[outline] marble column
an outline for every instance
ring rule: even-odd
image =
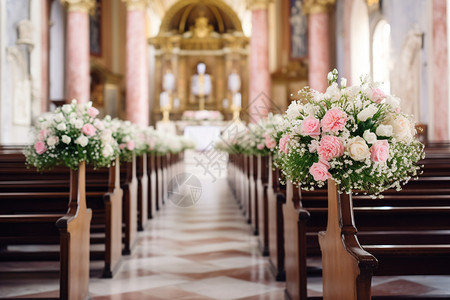
[[[139,125],[148,126],[149,122],[148,83],[147,45],[146,28],[146,15],[145,17],[146,0],[123,0],[127,6],[126,50],[126,115],[128,120]]]
[[[432,53],[433,59],[432,63],[433,73],[433,114],[432,118],[434,121],[432,130],[435,135],[431,137],[436,141],[448,141],[449,137],[449,99],[448,76],[447,24],[447,6],[446,0],[433,0],[432,8],[433,10],[433,40]]]
[[[256,122],[260,119],[265,117],[271,111],[271,79],[269,69],[269,44],[268,5],[272,0],[248,0],[248,5],[252,12],[252,31],[250,41],[250,90],[248,102],[248,106],[249,122]]]
[[[61,0],[62,3],[66,5],[68,10],[67,17],[67,33],[66,56],[66,101],[70,103],[73,99],[77,99],[78,103],[87,103],[90,99],[90,69],[89,38],[89,19],[88,12],[95,7],[95,0]]]
[[[330,62],[329,25],[328,9],[330,5],[334,4],[335,0],[305,0],[303,3],[303,13],[308,14],[308,49],[309,69],[308,74],[309,86],[317,91],[324,92],[328,86],[327,75],[331,68]]]

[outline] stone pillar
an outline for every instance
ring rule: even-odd
[[[432,54],[433,59],[432,62],[433,83],[432,87],[433,91],[433,114],[432,119],[434,120],[432,130],[434,134],[433,140],[438,141],[447,141],[449,138],[449,120],[449,100],[448,77],[447,32],[447,6],[446,0],[433,0],[432,8],[433,10],[433,30],[432,34],[433,39]]]
[[[308,15],[308,48],[309,70],[308,76],[309,84],[311,88],[321,92],[324,92],[328,86],[327,75],[331,68],[330,64],[329,25],[328,10],[329,6],[335,3],[335,0],[303,0],[303,12]]]
[[[90,99],[90,69],[89,38],[89,19],[88,12],[95,7],[95,0],[61,0],[61,3],[65,4],[68,10],[67,17],[67,33],[66,56],[66,100],[69,104],[73,99],[77,99],[78,103],[87,103]]]
[[[252,11],[252,30],[250,42],[250,90],[248,104],[249,122],[256,122],[260,119],[265,117],[270,112],[271,106],[271,79],[269,69],[269,39],[268,16],[268,5],[272,0],[248,0],[248,6]]]
[[[128,120],[139,125],[148,126],[149,122],[148,84],[147,46],[146,25],[146,19],[145,12],[147,0],[123,0],[127,6],[126,50],[126,115]]]

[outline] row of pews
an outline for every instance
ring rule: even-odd
[[[289,182],[285,185],[279,184],[280,170],[273,168],[271,157],[251,156],[236,154],[230,155],[229,168],[229,181],[242,210],[258,237],[262,254],[269,256],[270,265],[276,279],[280,281],[286,281],[285,299],[321,299],[321,297],[308,296],[307,281],[308,276],[323,276],[323,299],[445,299],[449,295],[430,295],[424,296],[410,295],[406,289],[403,295],[385,297],[372,295],[371,284],[374,276],[387,275],[450,275],[450,145],[430,144],[426,149],[426,158],[419,163],[424,165],[423,173],[418,180],[411,180],[401,191],[386,190],[382,199],[375,199],[365,195],[338,195],[333,181],[328,181],[328,188],[312,191],[303,191]]]
[[[101,272],[103,278],[112,278],[120,265],[123,255],[130,255],[137,240],[137,232],[145,229],[148,220],[164,205],[167,194],[167,182],[177,171],[183,158],[183,153],[160,155],[148,154],[133,158],[131,162],[121,163],[117,159],[115,164],[108,168],[94,169],[83,164],[75,171],[62,167],[39,173],[33,167],[27,168],[21,146],[4,146],[0,147],[0,262],[23,261],[59,261],[60,293],[59,299],[88,299],[89,275]],[[89,263],[93,260],[103,261],[103,270],[92,270]],[[5,277],[9,274],[0,274]]]

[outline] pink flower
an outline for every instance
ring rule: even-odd
[[[342,143],[337,137],[331,136],[325,135],[327,136],[323,136],[321,140],[318,148],[317,151],[320,157],[327,161],[329,161],[333,158],[342,156],[344,152],[344,147]]]
[[[386,162],[389,156],[389,145],[387,140],[379,140],[374,143],[370,149],[371,151],[371,160],[375,162]]]
[[[40,131],[38,135],[38,139],[39,141],[43,141],[47,138],[48,134],[48,130],[44,129],[40,130]]]
[[[96,131],[96,128],[91,124],[86,124],[82,127],[82,131],[85,135],[90,136],[91,136],[95,135]]]
[[[324,181],[331,177],[331,175],[328,171],[328,167],[321,162],[317,162],[319,163],[312,163],[314,164],[310,167],[309,172],[314,178],[314,180],[319,181]]]
[[[121,150],[125,149],[126,145],[124,144],[120,144],[119,147]]]
[[[324,132],[338,132],[338,131],[343,129],[344,128],[347,121],[347,117],[346,113],[341,110],[337,108],[335,108],[328,111],[327,111],[321,122],[322,130]]]
[[[330,163],[322,157],[319,157],[319,163],[321,163],[327,167],[329,170],[330,166]]]
[[[265,144],[268,149],[272,149],[276,147],[276,141],[272,138],[270,136],[266,135],[265,138]]]
[[[302,133],[306,135],[313,136],[319,136],[320,134],[320,124],[319,120],[312,116],[309,116],[303,120],[302,129]]]
[[[381,89],[377,88],[372,88],[369,96],[372,101],[376,103],[382,103],[380,102],[386,98],[386,95]]]
[[[37,154],[41,155],[42,154],[46,151],[47,151],[47,149],[45,143],[42,141],[37,141],[34,146],[35,149]]]
[[[89,107],[87,111],[88,115],[93,118],[94,118],[99,114],[99,110],[94,107]]]
[[[285,152],[283,153],[288,154],[289,151],[288,146],[288,142],[290,138],[290,135],[288,134],[286,135],[280,139],[279,144],[280,151]]]
[[[131,141],[127,142],[126,146],[128,150],[132,151],[132,149],[133,151],[135,147],[135,143],[132,139]]]
[[[258,150],[263,150],[265,146],[264,144],[258,144],[257,147]]]

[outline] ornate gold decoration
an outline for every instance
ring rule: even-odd
[[[247,0],[247,7],[251,10],[263,9],[267,9],[269,4],[274,1],[272,0]]]
[[[303,0],[303,3],[302,10],[304,14],[308,14],[323,13],[328,11],[329,6],[334,5],[334,4],[336,0]]]
[[[135,10],[145,10],[147,3],[147,1],[145,0],[121,0],[126,3],[127,9],[128,11]]]
[[[379,4],[379,0],[366,0],[368,6],[371,6],[376,4],[377,5]]]
[[[191,29],[194,38],[205,38],[209,36],[213,30],[213,26],[208,24],[208,18],[201,16],[202,17],[198,17],[195,21],[195,24]]]
[[[93,0],[60,0],[62,4],[68,7],[68,11],[70,12],[74,11],[83,12],[89,13],[88,12],[92,13],[94,11],[95,7],[95,1]]]
[[[178,1],[168,9],[161,23],[160,30],[159,34],[170,31],[170,24],[175,15],[181,11],[184,11],[189,5],[196,4],[204,4],[210,7],[215,6],[224,13],[230,18],[233,25],[236,30],[242,32],[242,28],[240,19],[231,7],[223,1],[219,0],[186,0],[182,1]],[[220,23],[219,25],[219,31],[220,29]]]

